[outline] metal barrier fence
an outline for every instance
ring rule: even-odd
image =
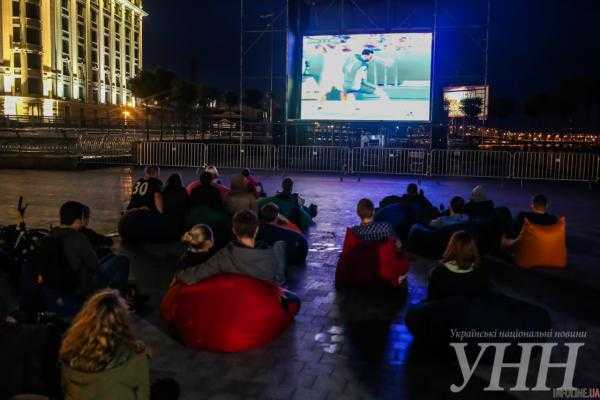
[[[595,154],[579,153],[538,153],[518,152],[513,154],[512,163],[511,177],[517,179],[551,180],[556,181],[596,181],[600,179],[600,156]]]
[[[427,164],[428,154],[426,150],[420,149],[373,148],[353,148],[352,151],[351,173],[386,174],[415,175],[425,175],[427,172]]]
[[[205,164],[205,145],[198,143],[168,142],[141,142],[136,146],[135,151],[137,152],[136,163],[140,165],[158,165],[168,167],[199,167]]]
[[[435,176],[470,177],[499,178],[508,178],[511,170],[511,153],[502,151],[452,150],[432,150],[430,155],[428,175]]]
[[[349,149],[345,147],[309,146],[283,146],[278,148],[278,169],[290,171],[327,172],[344,172],[348,171],[349,163]]]
[[[600,180],[600,155],[579,153],[550,153],[464,150],[434,150],[390,148],[354,148],[327,146],[286,146],[276,147],[269,145],[212,144],[175,142],[154,142],[140,142],[136,148],[136,163],[140,165],[156,164],[161,166],[184,167],[196,167],[206,164],[216,165],[224,168],[318,172],[362,174],[377,174],[400,175],[524,179],[594,182]]]
[[[215,165],[225,168],[247,168],[267,170],[271,170],[276,168],[275,159],[275,146],[266,145],[213,144],[204,144],[205,148],[205,164]]]

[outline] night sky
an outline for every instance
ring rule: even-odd
[[[490,49],[490,78],[493,93],[497,96],[517,99],[556,86],[563,78],[581,75],[598,75],[600,70],[600,0],[493,0]],[[239,82],[239,0],[145,0],[145,7],[150,15],[145,21],[145,67],[161,65],[174,70],[188,79],[192,78],[202,83],[224,88],[237,89]],[[247,7],[252,7],[262,0],[246,1]],[[369,0],[360,0],[361,5]]]

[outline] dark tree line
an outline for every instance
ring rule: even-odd
[[[211,108],[216,103],[217,108],[225,108],[228,112],[230,119],[237,111],[239,114],[239,92],[231,91],[223,92],[217,88],[188,81],[180,78],[174,72],[161,68],[150,70],[143,70],[135,77],[129,80],[128,85],[132,93],[146,110],[146,114],[158,115],[161,122],[161,133],[163,123],[167,119],[176,121],[185,134],[189,131],[190,127],[199,123],[201,119],[212,112]],[[244,105],[257,109],[264,109],[264,95],[260,90],[249,89],[244,92]]]
[[[576,77],[563,80],[556,86],[530,96],[518,102],[505,98],[492,99],[490,113],[493,119],[498,123],[511,118],[525,121],[529,127],[540,128],[566,128],[589,129],[600,129],[600,79],[593,77]]]

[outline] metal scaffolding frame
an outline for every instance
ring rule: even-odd
[[[309,10],[313,26],[302,34],[331,34],[354,33],[431,31],[433,36],[431,82],[431,109],[432,123],[436,123],[434,109],[437,97],[442,95],[434,90],[442,82],[489,84],[489,44],[492,9],[492,0],[485,0],[485,4],[478,0],[464,0],[487,6],[484,14],[478,21],[466,23],[454,15],[449,5],[457,5],[454,0],[431,0],[428,5],[421,1],[407,0],[297,0],[272,1],[273,8],[254,16],[249,15],[245,0],[240,0],[240,80],[239,84],[240,96],[240,141],[243,137],[243,120],[244,94],[247,82],[267,82],[269,89],[269,121],[272,128],[273,121],[273,92],[279,92],[285,96],[287,91],[285,62],[283,71],[275,71],[275,43],[277,37],[284,37],[286,64],[287,62],[287,35],[289,27],[288,14],[290,7],[301,1]],[[447,72],[438,70],[438,42],[441,36],[452,32],[458,33],[480,50],[481,67],[469,74],[458,71]],[[245,65],[246,58],[260,43],[270,39],[270,60],[265,65],[265,71],[257,75],[248,74]],[[352,26],[345,21],[352,12],[364,17],[364,26]],[[385,21],[378,22],[364,7],[375,6],[385,17]],[[413,22],[427,8],[431,8],[430,23]],[[394,6],[405,6],[406,10],[402,15],[394,15]],[[287,141],[287,111],[284,122]],[[331,26],[331,20],[336,21],[336,26]],[[329,24],[320,24],[323,19]]]
[[[240,96],[239,100],[240,114],[240,138],[243,138],[243,120],[244,94],[247,88],[247,81],[267,89],[268,109],[268,123],[270,127],[269,132],[273,130],[274,102],[273,95],[278,84],[282,84],[279,88],[285,96],[285,82],[286,76],[285,71],[276,71],[275,49],[278,38],[284,45],[288,27],[288,0],[280,1],[271,1],[273,6],[256,15],[249,15],[245,0],[240,0],[240,75],[239,86]],[[268,61],[258,74],[247,74],[246,62],[247,56],[266,42],[269,48]]]

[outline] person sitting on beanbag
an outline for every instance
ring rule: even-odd
[[[260,224],[257,241],[269,245],[273,245],[278,241],[284,241],[286,245],[286,258],[288,265],[297,265],[305,262],[308,252],[308,244],[303,235],[287,227],[287,224],[281,225],[279,212],[279,208],[273,203],[269,203],[262,207],[259,213]]]
[[[300,197],[298,193],[293,192],[294,183],[292,179],[288,177],[282,181],[282,191],[273,197],[260,199],[258,205],[260,208],[268,203],[274,203],[279,207],[280,213],[295,224],[305,233],[313,223],[313,219],[317,214],[317,206],[312,204],[308,207],[304,206],[305,200]]]
[[[215,166],[209,166],[205,168],[199,168],[197,172],[198,174],[198,179],[191,182],[186,188],[187,192],[191,196],[194,189],[207,184],[202,177],[203,173],[208,173],[210,177],[210,185],[214,187],[218,190],[223,202],[226,198],[230,190],[224,186],[219,179],[219,172]]]
[[[210,227],[204,224],[198,224],[193,227],[182,236],[182,243],[188,247],[179,262],[179,269],[191,268],[204,263],[213,255],[214,244],[213,233]]]
[[[417,221],[421,223],[427,223],[439,215],[439,211],[435,208],[425,195],[424,191],[418,187],[417,183],[410,183],[406,189],[406,193],[400,197],[399,203],[410,207],[416,215]]]
[[[241,172],[241,175],[245,177],[247,181],[247,186],[250,192],[254,194],[256,198],[262,197],[266,197],[262,183],[258,181],[256,177],[252,175],[250,170],[248,168],[244,168]]]
[[[457,296],[475,297],[489,292],[489,278],[485,271],[480,265],[480,258],[477,246],[475,240],[471,234],[465,231],[458,231],[453,234],[441,260],[441,264],[434,269],[431,274],[429,279],[428,300],[439,300],[445,298]]]
[[[478,218],[490,218],[493,216],[495,207],[493,201],[488,199],[485,192],[483,186],[479,185],[472,189],[471,197],[469,201],[465,206],[465,212],[469,217],[473,219]]]
[[[521,232],[526,218],[531,223],[535,225],[546,226],[553,225],[558,222],[558,217],[548,212],[549,202],[546,196],[542,194],[537,194],[532,198],[532,202],[530,206],[531,211],[524,211],[519,213],[515,222],[514,230],[517,234]]]
[[[463,223],[468,221],[468,217],[465,213],[465,202],[463,198],[459,196],[452,197],[450,204],[450,215],[440,217],[431,221],[429,225],[433,228],[441,228],[457,224]]]
[[[364,241],[382,241],[395,236],[394,230],[390,224],[386,222],[375,222],[374,219],[375,210],[373,202],[367,198],[362,198],[357,205],[357,215],[359,216],[361,223],[351,228],[352,232],[359,238]]]
[[[256,198],[254,192],[251,192],[248,186],[248,182],[247,178],[240,174],[232,178],[230,191],[225,201],[226,207],[230,214],[233,215],[240,211],[248,209],[257,212],[258,210]]]
[[[233,273],[251,276],[259,279],[279,283],[284,283],[286,266],[285,255],[285,243],[277,242],[270,248],[256,248],[256,240],[259,224],[258,218],[255,213],[250,210],[244,210],[235,214],[233,218],[233,231],[235,238],[234,242],[230,243],[205,262],[182,271],[176,275],[175,280],[190,285],[207,278],[219,274]]]
[[[360,224],[347,229],[343,250],[336,269],[336,288],[355,287],[373,287],[380,286],[396,288],[404,285],[408,272],[408,261],[402,251],[402,243],[396,237],[391,225],[385,222],[374,222],[374,204],[370,199],[364,198],[357,203],[357,213],[361,221]]]
[[[542,194],[534,196],[532,203],[532,212],[523,212],[519,214],[515,225],[519,233],[516,239],[503,238],[501,243],[503,248],[510,252],[518,266],[525,268],[541,267],[556,268],[565,268],[567,264],[566,229],[566,221],[564,217],[559,218],[547,212],[548,203],[547,198]]]

